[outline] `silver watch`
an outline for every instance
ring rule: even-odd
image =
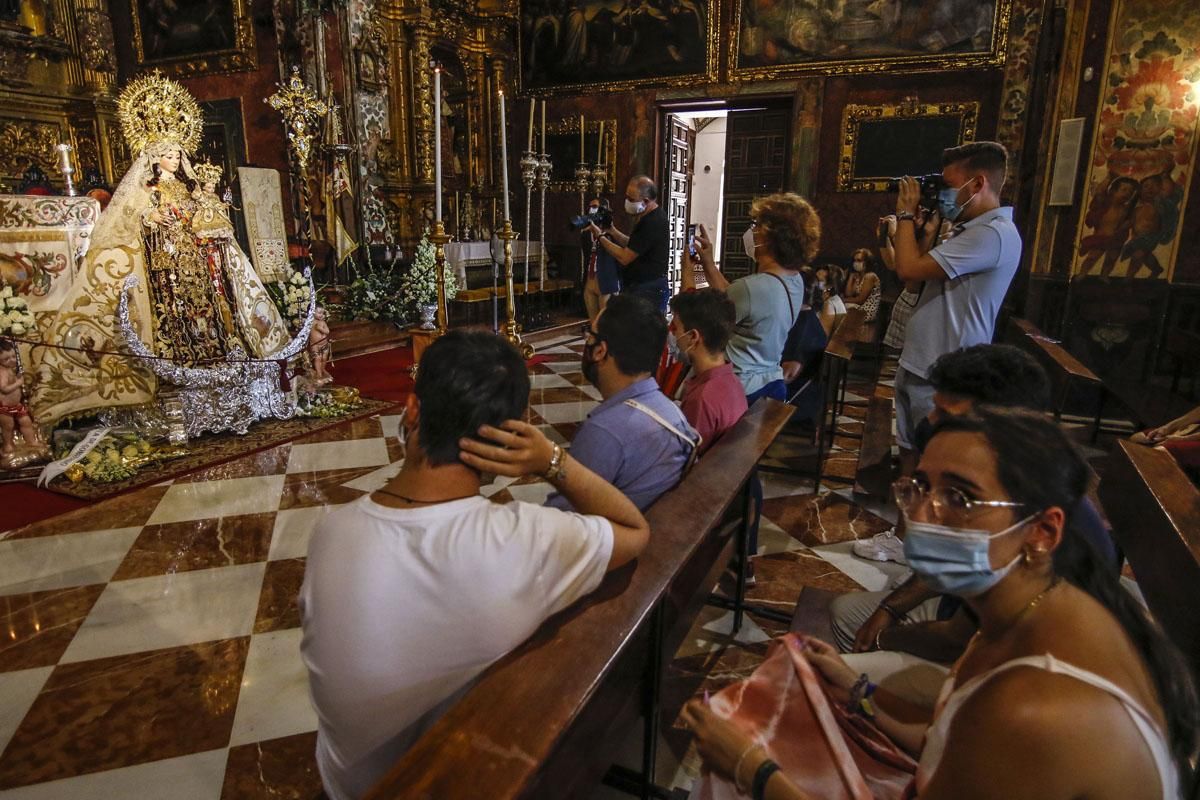
[[[547,471],[542,475],[546,480],[551,481],[560,480],[565,477],[566,472],[565,465],[565,451],[559,444],[554,443],[552,455]]]

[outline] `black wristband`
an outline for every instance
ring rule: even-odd
[[[753,800],[764,800],[766,786],[771,776],[780,769],[779,764],[768,758],[760,765],[756,771],[753,779],[751,796]]]

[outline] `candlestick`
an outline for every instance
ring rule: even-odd
[[[585,144],[585,116],[581,112],[580,117],[580,154],[581,152],[580,160],[584,160]]]
[[[530,345],[523,342],[520,334],[522,327],[516,320],[514,295],[512,242],[517,236],[511,225],[511,219],[506,218],[503,223],[503,228],[496,234],[503,244],[503,262],[505,271],[506,307],[506,313],[507,317],[504,332],[505,337],[519,350],[524,358],[528,359],[532,357],[535,349]]]
[[[68,196],[76,196],[77,193],[73,183],[72,176],[75,171],[71,163],[70,154],[72,149],[71,145],[64,143],[59,143],[55,148],[59,154],[59,168],[63,175]]]
[[[532,151],[533,147],[533,140],[535,127],[535,108],[537,101],[531,97],[530,101],[529,112],[527,151]]]
[[[443,335],[447,329],[447,313],[448,309],[445,280],[445,246],[452,238],[446,233],[443,221],[439,219],[435,223],[433,232],[427,238],[435,246],[435,260],[437,295],[437,303],[436,326],[435,337]]]
[[[507,153],[506,118],[504,94],[502,89],[499,93],[499,124],[501,136],[502,164],[502,183],[504,220],[511,220],[509,196],[508,160]]]
[[[596,162],[597,166],[601,166],[603,162],[603,149],[604,127],[604,122],[602,119],[599,127],[599,131],[597,147],[597,158]]]
[[[441,74],[440,65],[434,68],[434,106],[435,134],[434,138],[435,160],[435,221],[442,222],[442,141],[441,118],[442,113],[441,106],[442,95],[441,90]]]

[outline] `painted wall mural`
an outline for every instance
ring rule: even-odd
[[[1120,0],[1114,9],[1109,43],[1105,91],[1102,95],[1085,193],[1086,210],[1077,238],[1073,274],[1170,280],[1179,243],[1180,223],[1195,162],[1200,108],[1200,18],[1188,4],[1166,4],[1152,0]]]

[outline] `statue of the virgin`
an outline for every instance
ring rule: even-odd
[[[134,328],[155,355],[189,366],[202,366],[234,357],[269,358],[290,343],[286,326],[249,261],[231,236],[220,242],[221,259],[211,258],[211,235],[198,238],[192,223],[198,209],[198,185],[188,157],[199,144],[204,119],[197,102],[181,85],[156,73],[135,80],[121,93],[119,108],[123,134],[135,158],[93,230],[89,249],[67,297],[56,313],[43,315],[38,326],[45,347],[34,348],[31,358],[34,375],[32,401],[40,421],[49,423],[111,407],[144,405],[154,401],[158,389],[154,374],[126,353],[116,326],[116,309],[127,277],[138,278],[129,300]]]

